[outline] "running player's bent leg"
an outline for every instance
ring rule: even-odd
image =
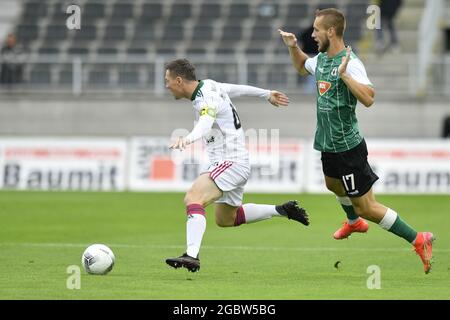
[[[289,219],[297,221],[305,225],[309,225],[309,219],[305,210],[299,206],[296,200],[292,201],[289,201],[281,205],[273,205],[248,203],[238,207],[230,205],[226,203],[216,203],[215,212],[217,225],[221,227],[227,227],[238,226],[242,224],[256,222],[272,218],[273,217],[285,217]]]
[[[397,213],[393,210],[384,206],[376,201],[373,192],[372,188],[361,197],[352,197],[351,200],[355,209],[358,214],[367,219],[380,225],[384,229],[395,234],[411,243],[413,243],[417,235],[417,232],[404,222]]]
[[[349,198],[346,193],[341,180],[324,175],[327,188],[335,194],[339,203],[340,203],[347,216],[349,225],[351,225],[357,222],[359,218],[358,214],[355,211]]]
[[[186,207],[187,218],[186,230],[187,250],[186,252],[190,257],[197,258],[200,249],[202,238],[206,228],[205,207],[222,196],[222,191],[218,189],[213,181],[208,174],[203,174],[198,177],[186,194],[184,200]]]
[[[255,204],[251,203],[245,204],[239,207],[232,206],[228,204],[224,203],[216,203],[215,208],[216,224],[221,227],[229,227],[238,226],[245,223],[250,223],[268,219],[274,216],[282,216],[276,209],[276,205]]]
[[[432,262],[432,244],[435,238],[431,232],[417,232],[405,222],[401,219],[399,215],[393,210],[384,206],[376,201],[371,188],[367,193],[360,197],[352,198],[351,199],[356,211],[368,219],[379,224],[381,228],[382,228],[404,239],[413,245],[416,252],[421,258],[424,268],[424,273],[430,273]]]
[[[237,211],[239,207],[232,206],[228,204],[224,203],[216,203],[215,206],[215,218],[216,224],[220,227],[230,227],[234,226],[236,218]]]
[[[222,196],[222,192],[210,177],[208,173],[202,174],[196,179],[191,187],[187,192],[184,199],[185,206],[195,203],[196,204],[200,204],[205,207],[221,197]]]

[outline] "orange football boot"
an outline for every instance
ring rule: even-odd
[[[435,239],[434,235],[430,232],[418,232],[415,241],[414,248],[415,246],[415,251],[420,257],[424,266],[424,271],[426,275],[431,271],[432,263],[432,243]]]
[[[369,228],[369,227],[368,223],[363,219],[361,218],[360,217],[356,223],[350,225],[347,220],[344,222],[342,227],[336,231],[333,236],[335,240],[339,240],[347,238],[354,232],[366,233]]]

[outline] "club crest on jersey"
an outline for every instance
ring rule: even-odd
[[[331,83],[330,82],[322,81],[321,80],[317,82],[318,89],[321,96],[325,94],[330,88],[331,87]]]

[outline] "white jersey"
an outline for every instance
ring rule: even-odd
[[[363,64],[359,58],[352,52],[349,63],[348,63],[346,71],[349,75],[359,83],[367,85],[373,86],[367,75],[366,70]],[[319,53],[315,57],[309,58],[305,61],[305,69],[312,75],[314,75],[316,70]]]
[[[229,97],[245,95],[262,97],[267,99],[270,95],[270,91],[249,86],[221,83],[208,79],[200,81],[191,98],[195,112],[195,120],[198,121],[192,132],[186,138],[190,144],[199,138],[203,138],[211,164],[223,161],[231,161],[239,163],[248,163],[249,159],[248,152],[245,145],[245,135],[236,109]]]

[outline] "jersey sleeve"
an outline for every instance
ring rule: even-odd
[[[220,83],[221,88],[227,93],[230,98],[242,96],[253,96],[268,99],[270,95],[270,90],[262,89],[257,87],[246,85],[240,85],[225,83]]]
[[[315,73],[315,70],[317,65],[318,55],[315,56],[311,58],[308,58],[305,63],[304,67],[307,71],[309,73],[312,75],[316,74]]]
[[[191,132],[186,136],[186,140],[187,144],[190,144],[201,138],[208,133],[211,129],[214,123],[216,117],[212,117],[208,114],[204,114],[200,116],[198,121]]]
[[[203,116],[208,116],[216,120],[216,116],[219,111],[219,108],[220,104],[217,98],[213,96],[209,95],[210,96],[199,98],[197,98],[194,102],[193,106],[195,111],[197,114],[198,118],[202,117]]]
[[[366,85],[373,86],[367,75],[366,71],[364,66],[360,60],[356,58],[350,60],[347,66],[347,72],[353,79],[362,84]]]

